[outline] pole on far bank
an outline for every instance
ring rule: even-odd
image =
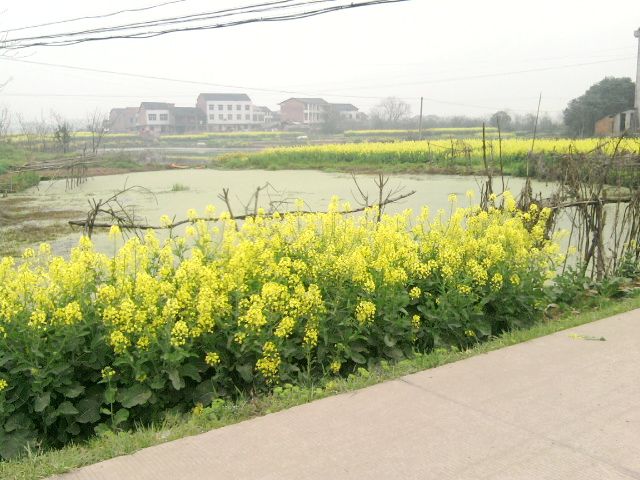
[[[419,127],[419,139],[422,139],[422,130],[423,110],[423,97],[421,97],[420,100],[420,108]]]

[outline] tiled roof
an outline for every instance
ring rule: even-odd
[[[143,108],[149,110],[169,110],[173,108],[175,104],[160,102],[142,102],[139,108]]]
[[[202,97],[206,101],[251,101],[250,97],[246,94],[240,93],[201,93],[198,98]]]
[[[330,106],[333,110],[341,112],[344,111],[358,111],[359,109],[353,105],[352,104],[336,103],[331,103]]]
[[[309,104],[320,104],[325,105],[329,103],[324,100],[325,99],[319,98],[308,98],[296,97],[292,97],[280,103],[280,104],[284,103],[288,101],[294,100]]]

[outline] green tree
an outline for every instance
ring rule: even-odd
[[[594,127],[597,120],[608,115],[612,115],[633,108],[634,102],[635,85],[629,77],[618,78],[614,77],[607,77],[593,85],[582,95],[570,101],[563,113],[564,122],[570,136],[590,136],[594,134]]]
[[[503,111],[498,111],[491,116],[490,120],[490,124],[495,127],[498,127],[503,130],[508,130],[511,128],[512,118],[507,112]]]
[[[332,134],[342,132],[344,129],[342,120],[338,111],[332,110],[330,109],[326,114],[324,123],[322,125],[321,129],[323,133]]]
[[[55,124],[53,135],[54,139],[62,151],[65,155],[69,150],[73,134],[73,130],[69,122],[63,118],[58,114],[53,113],[53,117]]]

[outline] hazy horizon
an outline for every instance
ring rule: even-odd
[[[208,31],[178,33],[150,39],[101,41],[66,47],[42,47],[18,51],[13,59],[0,59],[0,83],[10,80],[0,92],[0,104],[27,118],[48,117],[53,110],[70,119],[81,119],[90,111],[137,105],[142,101],[165,101],[181,106],[193,106],[200,92],[246,92],[255,104],[277,109],[277,104],[290,96],[320,96],[332,102],[352,103],[367,112],[384,97],[395,96],[410,102],[414,116],[419,113],[419,97],[425,97],[424,115],[452,115],[485,116],[504,108],[516,114],[535,112],[539,94],[543,94],[541,111],[557,119],[569,100],[582,94],[589,86],[607,76],[635,78],[637,42],[632,32],[640,26],[640,15],[626,15],[618,13],[637,10],[636,2],[625,0],[617,4],[615,13],[603,14],[600,2],[553,2],[544,0],[526,10],[507,1],[432,3],[421,0],[349,10],[291,22],[261,23]],[[69,0],[52,3],[5,0],[0,15],[0,31],[37,24],[155,4],[152,0],[135,2],[118,0],[98,5]],[[189,0],[142,13],[127,13],[105,19],[79,22],[7,34],[53,32],[193,13],[252,3],[221,0],[214,5],[203,0]],[[184,80],[195,84],[141,78],[63,68],[58,65]],[[221,85],[234,85],[242,88],[226,88]]]

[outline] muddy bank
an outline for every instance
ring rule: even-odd
[[[70,219],[82,216],[85,212],[76,207],[62,208],[58,205],[43,203],[37,196],[23,195],[10,195],[0,199],[0,256],[19,256],[26,247],[43,242],[48,242],[75,232],[67,223]]]

